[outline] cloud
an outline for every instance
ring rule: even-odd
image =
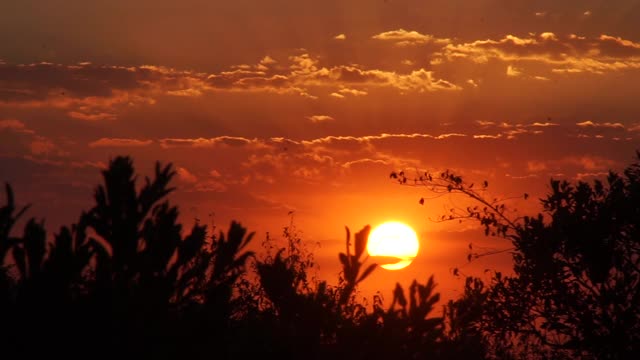
[[[516,123],[500,122],[481,120],[477,120],[475,123],[484,128],[490,127],[494,127],[504,129],[519,129],[523,130],[526,128],[539,128],[559,126],[559,124],[548,121],[546,122],[520,123]],[[537,131],[535,130],[525,130],[528,131]]]
[[[347,38],[345,34],[342,33],[337,35],[332,39],[339,40],[346,40],[346,38]]]
[[[496,39],[479,40],[466,43],[450,43],[443,47],[440,52],[436,53],[432,63],[437,64],[464,59],[477,63],[486,63],[491,59],[497,59],[511,63],[519,62],[523,64],[537,63],[547,65],[550,72],[567,74],[584,73],[602,74],[606,72],[630,69],[640,69],[640,44],[629,40],[604,34],[591,39],[573,34],[561,36],[551,32],[543,32],[538,35],[530,34],[524,37],[509,34],[502,38]]]
[[[493,135],[487,134],[477,134],[472,136],[475,139],[498,139],[502,137],[502,134],[497,134]]]
[[[97,122],[116,120],[122,112],[134,106],[154,106],[160,98],[168,96],[195,98],[211,92],[227,91],[234,92],[268,92],[277,94],[298,96],[310,99],[318,99],[309,89],[324,88],[323,93],[356,96],[367,95],[362,87],[393,88],[403,92],[410,91],[422,92],[426,91],[459,90],[458,86],[446,80],[437,78],[431,70],[415,69],[407,73],[365,67],[358,65],[342,65],[324,66],[317,57],[307,53],[299,53],[287,57],[287,63],[279,63],[267,54],[255,64],[244,64],[234,65],[223,71],[209,74],[151,65],[135,66],[102,66],[89,63],[71,64],[34,63],[30,64],[0,64],[0,108],[34,108],[63,110],[73,120]]]
[[[367,95],[367,92],[365,91],[355,89],[343,88],[342,90],[341,88],[338,92],[342,94],[347,94],[355,96],[363,96]]]
[[[610,123],[612,122],[598,123],[589,120],[581,122],[575,124],[579,127],[588,128],[608,128],[619,129],[623,129],[626,127],[621,123]]]
[[[418,32],[414,31],[408,31],[401,28],[399,29],[385,32],[372,36],[373,39],[393,42],[397,46],[406,46],[419,45],[429,43],[445,44],[451,41],[448,39],[442,39],[436,38],[431,35],[422,34]]]
[[[477,120],[476,123],[481,126],[492,126],[496,125],[496,123],[492,121]]]
[[[314,123],[317,123],[329,121],[333,121],[334,119],[333,117],[326,115],[315,115],[311,116],[305,117],[309,120]]]
[[[37,136],[30,144],[30,148],[31,154],[38,156],[46,155],[45,156],[51,155],[64,156],[69,154],[63,151],[49,139],[39,136]]]
[[[259,63],[263,65],[271,65],[277,63],[277,61],[271,57],[267,55],[261,59]]]
[[[0,131],[5,130],[9,130],[17,133],[30,134],[34,134],[35,132],[27,127],[23,122],[15,119],[7,119],[3,120],[0,120]]]
[[[166,90],[168,95],[184,97],[195,97],[203,95],[203,91],[201,89],[191,88],[186,88],[188,89],[170,90]]]
[[[95,141],[89,143],[88,146],[92,148],[101,147],[142,147],[147,146],[152,144],[153,140],[144,140],[125,138],[102,138]]]
[[[92,113],[84,113],[77,111],[71,111],[67,113],[71,118],[88,121],[94,121],[113,120],[117,118],[117,115],[113,113],[100,112]]]
[[[257,65],[255,65],[255,68],[260,71],[268,71],[272,65],[277,63],[277,61],[271,57],[267,55],[266,55],[259,61]],[[247,65],[246,69],[252,69],[250,68],[252,67]]]
[[[228,188],[224,183],[218,181],[212,180],[206,180],[202,181],[198,181],[195,185],[194,190],[198,192],[218,192],[216,193],[226,192]]]
[[[551,32],[544,32],[539,35],[539,37],[544,41],[558,41],[558,38],[555,33]]]
[[[560,124],[550,122],[546,122],[542,123],[538,122],[533,122],[535,123],[530,124],[530,126],[535,127],[550,127],[557,126]]]
[[[415,146],[422,146],[422,141],[437,142],[455,141],[469,136],[461,133],[428,134],[420,133],[399,134],[382,134],[359,136],[330,136],[297,140],[283,137],[237,140],[237,150],[232,153],[225,153],[225,156],[239,156],[240,169],[246,173],[232,175],[236,180],[248,175],[250,180],[265,183],[276,180],[279,175],[292,174],[297,178],[306,182],[317,182],[319,176],[323,178],[331,178],[332,174],[339,173],[345,169],[361,164],[368,164],[362,159],[369,159],[369,164],[387,164],[394,167],[418,165],[417,161],[410,157],[404,158],[389,150],[399,144],[407,145],[407,141],[415,142]],[[180,147],[197,151],[221,145],[220,138],[228,139],[232,137],[218,137],[217,140],[200,138],[186,139],[162,139],[157,141],[164,148]],[[227,175],[238,171],[233,169],[217,168],[215,173],[209,174],[212,180],[229,185],[229,179]],[[199,179],[199,183],[207,179]],[[194,186],[193,191],[197,191]]]
[[[133,105],[146,104],[154,104],[157,98],[164,95],[198,96],[204,92],[208,85],[203,74],[150,65],[136,66],[99,66],[86,62],[72,65],[41,62],[29,64],[0,64],[0,107],[29,108],[52,108],[66,110],[69,117],[85,121],[102,121],[115,119],[121,110]]]
[[[165,138],[158,140],[160,147],[165,149],[178,148],[238,148],[245,147],[253,149],[269,148],[269,145],[265,141],[254,138],[249,138],[224,135],[212,138]]]
[[[294,176],[307,179],[313,179],[318,178],[321,174],[321,173],[320,169],[311,167],[300,167],[294,170],[293,174]]]
[[[520,76],[522,74],[521,70],[511,65],[510,64],[507,68],[506,73],[507,76],[514,77]]]
[[[368,92],[361,90],[345,88],[341,89],[336,92],[331,93],[330,96],[342,99],[346,97],[346,95],[358,97],[361,96],[365,96],[369,93]]]
[[[594,176],[607,175],[606,170],[614,168],[619,164],[612,160],[601,156],[587,155],[580,155],[578,156],[567,156],[559,159],[549,160],[530,160],[526,162],[526,172],[529,174],[539,174],[544,173],[554,177],[565,177],[565,174],[559,174],[559,172],[566,173],[575,173],[578,179],[590,176]]]
[[[48,160],[55,162],[58,160],[51,160],[50,157],[67,157],[71,154],[64,149],[52,138],[40,135],[34,130],[29,127],[23,122],[19,120],[13,118],[0,120],[0,134],[2,138],[0,142],[0,156],[20,157],[24,158],[28,156],[30,161],[36,162],[41,160],[43,161]]]
[[[289,56],[289,60],[293,63],[289,66],[292,71],[292,74],[306,74],[313,73],[318,71],[318,67],[319,61],[308,54],[304,53],[305,54]]]
[[[612,168],[616,165],[615,161],[614,161],[598,156],[583,155],[585,156],[577,156],[567,157],[561,160],[564,164],[572,164],[581,166],[583,169],[591,171],[596,170],[603,170],[607,169]]]
[[[381,133],[383,134],[359,136],[337,136],[333,135],[312,139],[299,141],[298,143],[304,146],[311,146],[331,144],[346,142],[352,142],[356,143],[358,147],[361,147],[363,143],[382,140],[405,139],[428,139],[441,140],[451,138],[464,137],[468,136],[466,134],[456,133],[446,133],[438,135],[434,135],[423,133],[410,133],[412,134],[396,133],[392,134],[386,133]]]
[[[527,170],[530,172],[538,172],[542,171],[547,170],[547,165],[545,162],[541,161],[528,161],[527,164]]]
[[[374,164],[387,165],[391,164],[388,161],[380,159],[372,159],[367,158],[363,159],[359,159],[351,161],[346,162],[340,166],[344,168],[350,168],[356,165],[370,166]]]
[[[176,172],[179,180],[185,183],[193,184],[197,182],[198,182],[198,178],[186,169],[187,168],[181,167],[177,167]]]

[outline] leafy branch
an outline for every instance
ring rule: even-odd
[[[472,220],[478,221],[483,228],[485,236],[499,236],[513,241],[518,238],[518,234],[522,227],[522,218],[518,217],[513,218],[509,216],[508,208],[504,202],[520,197],[498,198],[488,198],[486,194],[489,184],[485,179],[478,187],[475,183],[467,183],[463,178],[448,170],[435,174],[427,171],[421,172],[416,171],[416,176],[410,177],[403,171],[390,173],[390,178],[404,186],[423,187],[435,195],[430,198],[420,197],[419,205],[424,205],[425,201],[449,194],[459,194],[467,197],[475,203],[464,208],[454,207],[450,208],[449,213],[439,217],[438,222]],[[506,249],[489,251],[481,253],[471,253],[467,256],[469,261],[482,257],[512,251],[514,246]],[[522,197],[526,200],[530,197],[525,192]],[[470,251],[473,245],[469,244]]]

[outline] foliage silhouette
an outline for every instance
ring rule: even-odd
[[[195,223],[187,233],[177,221],[179,212],[166,198],[173,189],[168,186],[175,174],[171,165],[156,165],[154,178],[145,178],[140,187],[130,157],[116,157],[102,173],[103,181],[94,191],[95,206],[80,215],[76,224],[63,227],[49,239],[42,220],[28,219],[20,236],[13,235],[15,223],[28,207],[18,209],[10,186],[6,185],[6,204],[0,208],[0,253],[2,260],[0,275],[0,351],[2,355],[28,357],[75,356],[109,358],[122,355],[149,358],[238,358],[256,354],[295,358],[385,358],[412,359],[417,357],[452,358],[461,354],[484,355],[463,350],[467,343],[446,335],[443,317],[432,315],[439,299],[432,276],[424,285],[414,281],[407,294],[398,283],[391,305],[387,309],[378,297],[371,310],[357,299],[357,286],[372,274],[377,265],[366,263],[365,249],[370,227],[366,226],[353,237],[346,227],[345,251],[337,256],[342,269],[336,286],[312,277],[314,262],[293,224],[283,229],[288,245],[262,257],[248,250],[255,235],[233,221],[227,233],[209,235],[206,226]]]
[[[62,228],[47,251],[45,230],[42,224],[32,219],[27,222],[22,237],[10,237],[11,228],[22,211],[14,215],[15,207],[11,188],[7,186],[7,205],[1,208],[2,252],[11,252],[14,267],[3,261],[2,302],[3,334],[3,350],[12,353],[36,355],[39,351],[65,353],[71,350],[64,348],[67,338],[75,339],[74,346],[88,350],[102,348],[105,341],[115,346],[104,352],[127,350],[135,354],[168,357],[196,347],[178,347],[177,341],[195,341],[184,337],[190,330],[214,325],[218,331],[231,311],[229,306],[233,283],[244,270],[244,264],[251,252],[242,252],[251,239],[239,224],[232,223],[227,238],[222,235],[207,242],[205,226],[195,224],[189,234],[183,238],[181,234],[182,226],[176,223],[178,210],[162,199],[173,190],[167,187],[174,174],[170,166],[157,166],[154,180],[148,179],[138,193],[131,159],[119,157],[110,162],[109,168],[103,172],[104,183],[95,190],[96,206],[81,215],[77,225]],[[64,323],[71,333],[61,333],[55,329]],[[37,341],[49,345],[41,348],[32,346]],[[197,335],[205,332],[191,331]],[[210,331],[206,337],[214,337]]]
[[[374,271],[377,265],[378,264],[371,264],[360,274],[360,270],[363,263],[360,259],[364,253],[370,231],[370,227],[368,224],[359,232],[355,234],[354,254],[351,254],[351,245],[350,232],[348,228],[346,228],[346,253],[339,253],[339,259],[343,269],[344,279],[346,284],[342,292],[340,300],[341,303],[346,303],[358,283],[362,281]]]
[[[635,358],[640,354],[640,151],[635,162],[627,167],[621,175],[610,171],[605,183],[597,179],[591,184],[581,181],[574,184],[552,179],[550,183],[551,193],[541,201],[545,213],[530,217],[511,218],[503,201],[487,199],[459,177],[446,170],[438,178],[427,173],[410,180],[401,172],[390,175],[402,184],[417,184],[439,194],[444,192],[460,193],[479,203],[462,210],[454,209],[441,220],[475,219],[484,227],[486,235],[503,237],[511,241],[515,276],[504,276],[497,271],[486,287],[479,279],[468,278],[464,296],[449,304],[447,317],[451,327],[450,339],[459,339],[462,335],[477,339],[479,332],[485,338],[479,343],[491,347],[495,357],[511,356],[533,358]],[[485,254],[470,254],[469,261]]]

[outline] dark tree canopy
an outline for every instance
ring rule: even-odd
[[[442,220],[475,219],[484,227],[486,235],[505,237],[511,242],[515,275],[506,277],[497,272],[487,286],[478,279],[468,278],[464,297],[452,303],[448,307],[455,337],[458,331],[469,334],[468,327],[481,333],[494,348],[494,354],[535,357],[633,358],[640,355],[640,152],[636,162],[625,169],[622,175],[611,171],[605,181],[596,180],[591,183],[580,181],[574,183],[551,179],[550,194],[541,200],[543,214],[511,219],[503,202],[488,199],[461,178],[447,171],[437,176],[426,173],[415,179],[408,179],[404,173],[393,173],[391,177],[403,184],[417,184],[437,193],[461,193],[476,202],[465,209],[452,209],[451,214],[442,216]],[[469,261],[484,254],[470,253]],[[489,184],[485,181],[480,188],[485,189]]]
[[[347,227],[345,252],[336,256],[343,270],[337,285],[312,279],[313,262],[293,226],[285,227],[283,235],[289,243],[287,248],[274,248],[275,253],[259,256],[247,250],[255,235],[233,221],[227,233],[210,234],[206,226],[195,223],[188,232],[177,221],[179,210],[166,199],[172,190],[169,185],[175,173],[170,165],[156,165],[154,176],[139,183],[130,157],[116,157],[102,173],[104,183],[94,189],[95,206],[81,214],[76,224],[61,228],[49,241],[42,221],[28,220],[21,235],[14,235],[16,221],[28,208],[17,209],[11,186],[6,185],[6,204],[0,207],[0,354],[31,358],[47,356],[174,358],[238,358],[254,354],[294,358],[378,358],[382,356],[407,359],[423,356],[448,359],[456,347],[443,333],[443,319],[431,315],[439,298],[432,277],[423,285],[414,281],[407,297],[398,283],[392,304],[387,310],[379,300],[371,310],[357,301],[357,286],[375,270],[375,264],[365,264],[364,252],[369,232],[368,225],[352,236]]]
[[[369,306],[358,300],[357,286],[377,268],[365,256],[369,225],[352,235],[346,228],[345,250],[335,258],[342,270],[336,285],[315,279],[313,258],[292,223],[283,230],[286,247],[265,239],[261,253],[249,250],[255,236],[235,221],[226,233],[215,234],[197,222],[186,232],[178,221],[178,208],[168,202],[173,167],[157,164],[154,176],[139,184],[130,157],[116,157],[103,172],[103,184],[95,188],[95,206],[80,215],[78,221],[48,238],[42,221],[29,219],[20,233],[14,226],[28,208],[18,208],[10,185],[6,186],[6,203],[0,207],[0,354],[19,357],[52,356],[175,358],[235,358],[253,355],[292,358],[408,359],[573,358],[624,359],[640,355],[640,163],[631,164],[622,174],[610,173],[606,181],[582,182],[550,181],[550,194],[541,200],[542,214],[512,218],[504,202],[485,198],[486,181],[475,187],[449,171],[408,179],[404,172],[391,174],[399,183],[423,186],[436,193],[459,193],[476,202],[465,209],[453,208],[441,221],[470,219],[480,222],[486,235],[500,237],[509,242],[514,264],[513,276],[495,272],[488,282],[468,276],[462,296],[446,304],[441,315],[434,314],[440,299],[433,276],[411,283],[407,291],[398,283],[388,306],[377,296]],[[469,261],[487,254],[471,252]]]

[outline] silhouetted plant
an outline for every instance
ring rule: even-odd
[[[0,351],[9,354],[35,354],[40,352],[65,353],[67,345],[78,351],[99,347],[105,341],[114,345],[104,353],[126,351],[141,355],[174,356],[178,355],[178,344],[205,344],[225,344],[216,334],[228,325],[233,284],[244,269],[245,262],[252,253],[244,250],[252,238],[239,224],[232,222],[228,235],[206,240],[206,227],[195,224],[190,234],[182,238],[182,227],[177,223],[178,209],[161,200],[173,190],[167,187],[174,174],[170,166],[157,166],[154,180],[148,178],[138,193],[131,159],[118,156],[103,173],[105,184],[97,188],[95,194],[96,205],[88,212],[81,215],[78,224],[62,228],[48,248],[44,226],[32,219],[27,222],[22,237],[10,236],[11,228],[21,211],[16,214],[12,191],[7,185],[7,204],[0,209],[0,248],[4,254],[11,253],[10,263],[17,269],[10,274],[3,256],[2,289],[3,346]],[[204,346],[187,346],[183,351],[204,353]],[[64,322],[70,330],[63,333],[55,330],[55,326]],[[67,344],[66,337],[74,339],[75,344]],[[198,334],[188,339],[183,334]],[[41,347],[32,345],[42,341]]]
[[[437,193],[459,192],[478,202],[480,206],[471,206],[461,212],[455,208],[444,220],[476,219],[484,226],[486,235],[505,237],[511,241],[515,276],[503,276],[498,271],[492,279],[487,289],[468,294],[448,310],[456,314],[465,301],[483,301],[483,316],[472,315],[472,334],[476,327],[489,337],[486,342],[492,345],[496,353],[506,354],[505,348],[517,356],[536,357],[561,357],[630,358],[640,353],[640,173],[640,164],[636,162],[625,169],[623,175],[610,172],[605,183],[595,179],[592,185],[579,180],[575,185],[566,181],[550,180],[551,193],[541,201],[547,217],[541,215],[511,219],[508,215],[506,206],[497,200],[487,200],[459,177],[444,171],[438,179],[426,173],[415,179],[408,179],[402,172],[391,175],[402,184],[414,184],[424,186]]]
[[[482,333],[481,323],[486,310],[485,307],[487,303],[487,289],[481,279],[470,277],[465,278],[465,285],[463,294],[459,298],[449,301],[444,308],[444,324],[446,327],[446,337],[448,341],[449,351],[454,357],[467,359],[478,358],[485,358],[489,346],[486,339]],[[500,354],[499,358],[506,358],[505,354]],[[493,346],[495,352],[497,347]]]
[[[368,226],[356,235],[357,257],[349,252],[350,262],[343,264],[343,273],[348,273],[348,280],[336,286],[328,285],[326,281],[317,281],[308,277],[314,266],[310,253],[306,252],[295,228],[292,224],[284,229],[283,233],[288,245],[277,250],[276,255],[269,255],[255,262],[260,288],[245,287],[245,297],[251,297],[258,293],[258,303],[262,304],[260,309],[254,309],[253,312],[270,324],[267,336],[273,336],[273,345],[279,355],[297,357],[310,354],[325,354],[329,352],[337,352],[336,348],[340,346],[340,330],[357,323],[357,316],[365,317],[365,309],[354,302],[353,293],[356,284],[363,279],[375,268],[371,265],[368,274],[358,274],[364,247],[367,239]],[[351,247],[349,233],[347,228],[347,247]],[[264,244],[269,248],[273,248],[273,244]],[[342,253],[341,258],[347,257]]]
[[[374,310],[370,318],[370,325],[375,324],[374,340],[369,345],[370,356],[389,357],[401,359],[427,358],[446,358],[442,344],[445,340],[443,330],[443,318],[432,316],[435,304],[439,301],[440,295],[434,292],[436,285],[432,275],[427,282],[423,285],[414,280],[410,286],[407,294],[398,282],[393,293],[393,300],[388,309],[384,311],[383,304],[379,303],[374,304]]]
[[[361,274],[360,270],[365,260],[361,260],[367,245],[368,238],[370,231],[370,226],[366,225],[362,230],[355,234],[353,249],[354,253],[351,255],[351,238],[349,229],[346,227],[346,253],[339,253],[339,259],[342,265],[345,285],[342,291],[340,301],[343,305],[347,302],[357,285],[373,272],[377,266],[377,264],[370,264]]]
[[[102,173],[104,183],[95,189],[95,206],[80,215],[77,224],[61,228],[49,243],[42,221],[27,220],[22,236],[12,236],[12,227],[24,210],[16,211],[12,190],[7,185],[7,204],[0,208],[0,251],[3,256],[0,288],[0,353],[25,357],[64,355],[108,357],[124,354],[133,357],[175,358],[240,357],[255,353],[291,358],[309,357],[358,359],[387,357],[402,358],[428,357],[445,358],[461,353],[445,335],[442,318],[431,316],[439,297],[432,277],[423,285],[413,281],[407,295],[398,284],[391,306],[385,311],[380,301],[375,302],[373,312],[357,300],[357,286],[375,270],[375,263],[364,267],[367,259],[365,252],[370,227],[366,226],[352,238],[347,227],[346,251],[338,256],[342,269],[337,286],[311,276],[314,266],[312,254],[305,249],[299,233],[292,223],[283,229],[287,245],[261,258],[247,250],[254,236],[238,223],[232,221],[228,233],[208,236],[206,227],[196,222],[186,236],[177,220],[179,211],[165,199],[173,189],[168,187],[174,173],[171,166],[156,166],[154,179],[147,178],[139,189],[131,158],[117,156]],[[248,275],[246,264],[252,259],[256,272]]]

